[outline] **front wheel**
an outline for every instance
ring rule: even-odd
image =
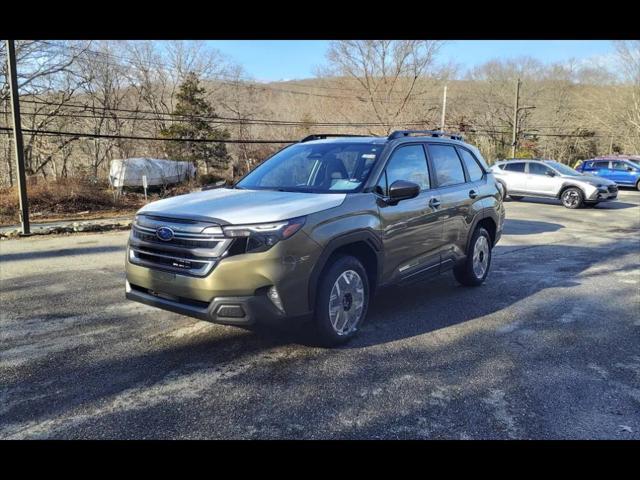
[[[565,189],[561,196],[561,201],[563,205],[567,208],[572,209],[576,209],[582,207],[584,203],[584,195],[580,189],[575,187],[572,187]]]
[[[472,237],[466,257],[463,263],[455,267],[453,271],[456,280],[463,285],[468,286],[478,286],[482,284],[487,277],[491,263],[492,250],[491,245],[492,241],[490,236],[486,229],[479,227],[475,231]]]
[[[639,192],[640,190],[640,180],[638,180],[638,182],[636,184],[636,188]]]
[[[325,346],[335,346],[345,343],[355,336],[358,328],[366,316],[369,300],[369,286],[366,271],[360,262],[354,256],[339,256],[326,269],[320,281],[314,318],[316,328],[320,343]]]

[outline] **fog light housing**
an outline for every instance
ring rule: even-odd
[[[218,307],[216,313],[219,317],[234,318],[245,318],[245,312],[241,305],[233,305],[223,304]]]
[[[267,295],[271,301],[277,309],[284,313],[284,310],[282,302],[279,296],[279,294],[275,286],[273,286],[268,289],[267,294]]]

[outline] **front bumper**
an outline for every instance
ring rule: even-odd
[[[263,316],[268,320],[283,317],[307,316],[311,309],[309,303],[309,280],[312,269],[320,253],[319,245],[309,238],[304,232],[300,231],[290,239],[280,242],[266,252],[233,255],[222,258],[208,275],[200,277],[162,270],[132,263],[127,252],[126,265],[126,296],[131,300],[212,322],[230,324],[251,324]],[[218,309],[223,304],[241,307],[245,315],[234,317],[221,315]],[[279,310],[265,293],[273,286],[277,289],[284,311]]]
[[[271,323],[280,321],[286,318],[285,314],[274,306],[266,295],[261,295],[230,297],[216,297],[209,303],[191,301],[183,298],[172,296],[131,284],[126,280],[126,298],[135,301],[154,307],[170,311],[202,320],[221,324],[241,326],[247,326],[254,325],[258,321]]]
[[[597,189],[590,195],[585,199],[588,202],[599,202],[612,201],[617,199],[618,194],[618,190],[617,186],[612,188],[604,189]]]

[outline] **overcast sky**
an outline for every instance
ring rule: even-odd
[[[521,56],[529,56],[545,62],[560,62],[572,59],[587,61],[593,59],[606,63],[614,49],[613,42],[596,40],[463,40],[448,42],[441,51],[440,60],[444,62],[451,61],[461,65],[464,70],[496,58],[513,58]],[[257,80],[264,81],[288,80],[314,77],[315,67],[324,63],[328,41],[290,40],[283,41],[273,40],[264,41],[248,40],[216,40],[209,43],[244,66],[248,74]]]

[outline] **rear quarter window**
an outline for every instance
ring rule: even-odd
[[[473,154],[467,150],[463,148],[458,148],[458,151],[463,161],[468,172],[470,181],[477,181],[483,178],[484,173],[483,169],[479,165],[477,160]]]

